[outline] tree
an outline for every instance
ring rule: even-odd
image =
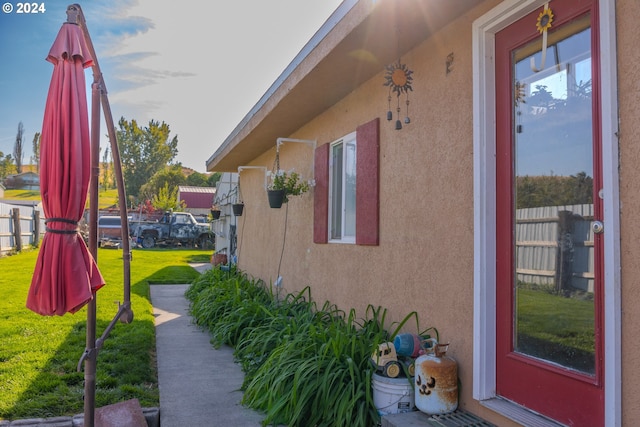
[[[531,105],[545,107],[547,107],[554,103],[554,98],[552,92],[548,91],[546,85],[535,85],[536,90],[531,92],[531,102],[530,100]]]
[[[40,152],[40,146],[41,136],[40,132],[36,132],[33,139],[32,144],[33,155],[31,163],[35,165],[36,167],[36,172],[39,172]]]
[[[11,174],[15,173],[15,167],[12,156],[8,153],[5,157],[4,152],[0,151],[0,180],[2,180]]]
[[[194,172],[186,177],[186,185],[200,187],[206,187],[208,186],[207,177],[206,175],[198,172]]]
[[[221,179],[222,175],[220,172],[216,172],[212,174],[207,178],[208,187],[215,187],[218,181]]]
[[[517,178],[516,183],[516,190],[517,194],[516,205],[516,209],[527,208],[531,208],[545,206],[560,206],[565,205],[588,204],[593,203],[593,178],[587,175],[585,171],[577,174],[568,176],[522,176]]]
[[[150,120],[148,127],[140,128],[135,120],[127,121],[122,117],[119,122],[120,130],[116,131],[122,165],[126,191],[128,195],[138,196],[141,188],[156,172],[165,168],[176,156],[178,152],[177,146],[178,142],[177,135],[170,139],[170,129],[168,124]]]
[[[17,133],[14,145],[13,154],[14,159],[16,166],[17,173],[22,173],[23,149],[23,141],[24,127],[22,122],[19,122],[18,127]]]
[[[104,151],[103,155],[102,164],[102,185],[104,191],[112,187],[113,180],[111,176],[112,174],[110,168],[111,164],[110,159],[110,153],[108,145]]]
[[[157,210],[164,212],[171,210],[176,211],[183,211],[186,203],[182,201],[178,204],[177,196],[178,188],[171,189],[167,182],[163,187],[159,189],[158,193],[153,197],[152,201],[153,207]]]
[[[571,203],[578,204],[589,204],[593,203],[593,178],[587,175],[586,172],[580,172],[575,175],[571,175],[568,183]]]
[[[143,200],[152,200],[163,188],[168,186],[169,192],[175,192],[177,197],[178,186],[186,184],[186,179],[182,172],[182,167],[179,165],[171,165],[173,166],[168,166],[157,172],[148,180],[148,182],[141,187],[139,193],[139,198]]]

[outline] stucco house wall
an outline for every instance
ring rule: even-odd
[[[220,212],[220,218],[212,220],[212,229],[216,236],[215,249],[215,253],[222,255],[226,255],[228,259],[234,260],[237,253],[237,241],[236,230],[239,217],[234,216],[232,210],[232,204],[237,201],[237,173],[224,172],[216,185],[216,193],[213,203]]]
[[[269,209],[260,171],[242,171],[241,180],[247,214],[241,217],[239,235],[252,236],[239,243],[239,267],[268,281],[276,281],[279,263],[285,291],[296,292],[310,284],[312,297],[321,303],[328,300],[347,310],[354,308],[363,317],[368,304],[388,308],[390,322],[399,321],[413,311],[418,311],[421,328],[436,326],[443,340],[451,342],[450,354],[459,361],[463,408],[470,402],[473,329],[473,169],[471,55],[469,17],[464,17],[401,58],[414,72],[414,90],[411,94],[410,114],[412,122],[396,132],[393,122],[386,122],[387,93],[382,72],[293,134],[291,138],[316,140],[318,145],[330,143],[354,131],[358,125],[380,116],[380,245],[313,244],[313,194],[309,193],[294,198],[279,210]],[[280,147],[280,165],[285,170],[293,168],[304,177],[310,177],[314,151],[305,144],[285,143]],[[275,149],[255,159],[254,165],[273,165],[275,153]],[[453,51],[455,72],[446,74],[445,59]],[[282,263],[278,262],[283,244],[284,248]]]
[[[640,301],[640,290],[636,284],[640,266],[637,261],[640,257],[640,225],[635,214],[640,208],[640,171],[637,166],[640,158],[640,106],[637,99],[640,94],[640,53],[637,48],[640,44],[640,35],[635,24],[640,16],[640,3],[632,0],[616,1],[616,31],[618,47],[618,65],[619,141],[620,182],[619,187],[620,210],[621,293],[622,355],[622,393],[623,425],[634,425],[640,418],[640,403],[636,397],[640,394],[640,382],[638,378],[639,356],[640,349],[636,334],[640,327],[640,311],[637,306]]]
[[[328,300],[345,310],[355,308],[359,316],[365,316],[368,304],[388,308],[389,322],[399,321],[412,311],[417,311],[421,330],[434,325],[439,331],[442,341],[452,342],[448,352],[459,362],[460,407],[501,426],[520,425],[480,404],[472,395],[474,358],[474,155],[472,22],[502,2],[491,0],[481,2],[402,55],[402,62],[415,72],[409,110],[411,123],[395,131],[395,96],[392,103],[394,122],[386,121],[388,87],[384,87],[384,64],[380,64],[380,72],[292,132],[281,137],[316,141],[317,146],[330,143],[356,130],[358,126],[379,117],[380,205],[379,246],[313,243],[313,191],[293,199],[280,209],[269,209],[264,184],[264,170],[247,168],[240,173],[246,213],[238,221],[238,262],[241,269],[268,282],[281,276],[285,291],[296,292],[310,285],[312,298],[321,303]],[[623,376],[620,401],[622,425],[633,425],[640,417],[640,405],[636,398],[640,389],[637,331],[640,326],[640,290],[634,284],[640,272],[639,224],[634,213],[640,209],[640,171],[637,166],[640,156],[640,108],[638,104],[640,72],[640,34],[636,29],[640,6],[635,0],[618,0],[615,5],[616,16],[618,97],[620,125],[619,131],[621,308],[621,339],[624,351],[620,354],[607,353],[607,357],[620,357]],[[313,148],[306,144],[286,143],[280,146],[279,159],[282,170],[294,168],[306,179],[313,179]],[[247,164],[272,169],[276,152],[274,139],[272,149],[257,152]],[[406,332],[416,332],[411,321]],[[320,49],[315,55],[327,54]]]

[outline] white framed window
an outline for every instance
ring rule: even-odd
[[[329,167],[329,241],[341,243],[356,243],[356,131],[330,144]]]
[[[351,133],[336,141],[320,145],[316,149],[314,157],[314,175],[316,185],[314,189],[314,218],[313,241],[318,244],[335,243],[344,243],[375,246],[379,246],[379,171],[380,167],[379,152],[380,143],[379,134],[379,117],[357,127],[355,132]]]

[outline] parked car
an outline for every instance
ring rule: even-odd
[[[103,215],[98,218],[98,247],[115,247],[119,248],[122,244],[122,230],[121,217],[113,215]]]

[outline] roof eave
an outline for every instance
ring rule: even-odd
[[[236,172],[239,166],[250,164],[257,157],[275,146],[277,138],[289,136],[301,127],[348,95],[352,91],[383,70],[386,65],[395,61],[403,54],[425,40],[434,32],[484,0],[466,0],[462,2],[451,2],[447,0],[407,0],[400,2],[393,0],[345,0],[336,10],[208,160],[206,166],[208,171],[227,172]]]

